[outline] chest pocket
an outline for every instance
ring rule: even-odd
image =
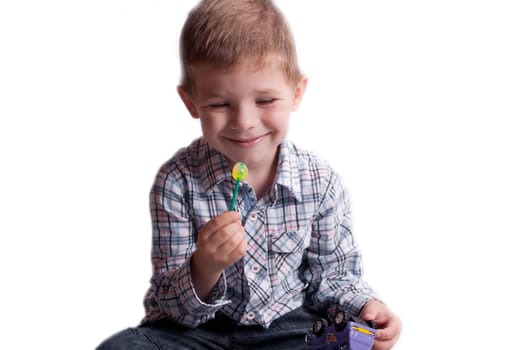
[[[308,231],[304,230],[299,230],[297,231],[287,231],[278,234],[272,235],[272,243],[270,248],[272,252],[281,253],[298,253],[302,251],[309,246],[310,240],[310,235]]]

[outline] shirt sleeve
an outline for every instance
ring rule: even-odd
[[[307,251],[308,267],[305,275],[309,281],[308,293],[314,306],[323,309],[335,304],[341,305],[350,311],[353,315],[358,315],[368,300],[377,299],[376,294],[362,278],[361,254],[352,234],[350,213],[351,214],[349,195],[337,174],[333,173],[327,180],[326,191],[320,205],[320,209],[312,225],[312,237],[310,246]]]
[[[152,321],[160,319],[170,319],[182,325],[189,327],[195,327],[213,318],[216,311],[230,302],[225,299],[226,289],[226,279],[223,273],[220,280],[212,291],[209,299],[204,302],[197,296],[191,280],[191,269],[190,258],[196,247],[196,231],[191,219],[191,211],[188,204],[187,191],[184,187],[183,181],[178,180],[173,172],[167,172],[161,169],[157,177],[150,194],[150,207],[152,223],[152,244],[151,259],[153,267],[153,275],[151,279],[151,284],[144,301],[146,312],[145,321]]]

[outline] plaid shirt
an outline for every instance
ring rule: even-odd
[[[153,230],[152,253],[153,274],[150,287],[144,299],[146,314],[143,323],[166,318],[193,328],[215,317],[216,312],[224,314],[244,325],[258,324],[267,327],[277,318],[305,304],[321,310],[335,303],[343,305],[353,314],[357,314],[367,301],[376,295],[361,278],[361,257],[352,236],[349,198],[340,178],[327,164],[312,154],[296,148],[290,141],[284,141],[280,146],[277,176],[274,184],[266,195],[257,200],[253,189],[245,182],[240,187],[235,210],[240,211],[247,238],[247,253],[244,258],[225,270],[208,300],[202,302],[196,294],[190,276],[190,257],[197,247],[197,233],[210,219],[228,210],[235,183],[231,176],[231,165],[223,155],[214,150],[201,138],[179,152],[161,167],[151,191],[150,204]]]

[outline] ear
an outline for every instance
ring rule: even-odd
[[[177,90],[180,97],[187,109],[190,114],[193,118],[198,119],[199,117],[197,109],[195,105],[191,96],[186,91],[182,86],[178,86]]]
[[[293,99],[293,111],[297,110],[303,97],[308,83],[308,79],[307,77],[303,75],[298,82],[295,87]]]

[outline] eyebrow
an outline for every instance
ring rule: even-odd
[[[267,88],[269,89],[255,90],[255,93],[260,94],[279,94],[278,90],[273,89],[271,88]]]
[[[222,94],[214,92],[210,92],[202,96],[202,98],[206,99],[219,98],[224,98],[224,94]]]
[[[270,94],[275,95],[280,95],[279,91],[275,89],[271,88],[266,88],[268,89],[263,89],[255,90],[254,93],[258,95]],[[225,98],[225,93],[211,92],[201,96],[206,99],[221,98]]]

